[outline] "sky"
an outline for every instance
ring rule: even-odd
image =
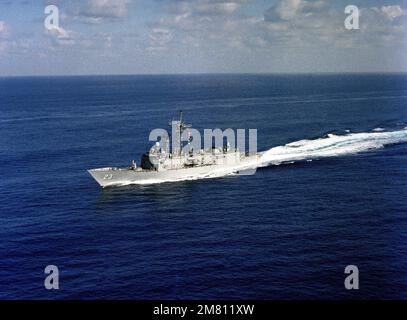
[[[0,76],[55,75],[144,74],[223,73],[289,73],[354,72],[407,72],[407,0],[52,0],[0,0]],[[344,23],[347,16],[344,11],[347,5],[356,5],[359,10],[359,29],[351,30],[346,29]],[[59,13],[59,25],[48,30],[43,23],[47,16],[43,10],[50,4],[57,5]]]

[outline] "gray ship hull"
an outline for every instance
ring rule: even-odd
[[[243,174],[254,174],[256,168],[262,155],[259,152],[259,154],[246,157],[241,159],[240,163],[232,165],[228,164],[205,165],[203,166],[190,167],[179,169],[159,171],[139,169],[134,170],[130,168],[111,168],[113,167],[87,170],[91,175],[103,188],[111,186],[120,186],[134,184],[150,184],[168,182],[174,182],[178,181],[220,177],[238,173]]]

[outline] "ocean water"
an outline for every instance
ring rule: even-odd
[[[0,299],[343,299],[406,299],[407,293],[407,75],[403,74],[331,75],[241,75],[127,76],[30,78],[0,78]],[[169,120],[177,117],[179,109],[195,128],[258,128],[258,150],[266,151],[267,161],[253,176],[229,176],[220,178],[101,189],[85,170],[92,168],[111,166],[127,166],[151,146],[147,136],[152,128],[166,128]],[[60,290],[45,290],[44,285],[44,267],[55,264],[60,270]],[[360,276],[360,289],[349,291],[344,286],[346,265],[358,265]]]

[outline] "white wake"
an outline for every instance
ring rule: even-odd
[[[290,143],[285,145],[272,148],[265,152],[262,158],[262,165],[274,164],[277,165],[283,163],[305,160],[312,160],[327,157],[332,157],[353,154],[381,148],[388,145],[407,142],[407,128],[395,131],[388,131],[386,132],[378,128],[368,133],[349,133],[345,135],[328,134],[326,137],[310,140],[306,139]]]

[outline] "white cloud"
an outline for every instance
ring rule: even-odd
[[[311,0],[308,1],[304,0],[278,0],[273,6],[266,11],[265,15],[265,19],[271,21],[277,22],[282,20],[287,21],[291,20],[295,18],[301,14],[311,14],[319,11],[324,8],[327,4],[326,0],[319,0],[315,1]]]
[[[7,50],[9,46],[9,42],[8,40],[10,33],[10,28],[6,22],[4,21],[0,21],[0,54],[1,54]]]
[[[10,32],[10,28],[6,22],[4,21],[0,21],[0,38],[5,38],[9,36]]]
[[[290,20],[296,16],[301,7],[302,1],[300,0],[286,0],[282,1],[279,1],[279,3],[273,7],[271,9],[271,18],[272,20],[275,16],[283,20]]]
[[[381,12],[383,12],[389,20],[393,20],[397,18],[402,16],[407,15],[407,10],[403,10],[399,5],[392,5],[390,6],[384,6],[380,8]]]
[[[170,30],[163,28],[153,28],[150,33],[149,36],[149,45],[146,50],[153,51],[159,51],[164,50],[166,49],[166,45],[172,40],[173,36]]]
[[[164,9],[169,12],[176,15],[186,15],[190,16],[194,15],[199,16],[208,16],[229,15],[234,13],[241,5],[246,0],[200,0],[188,1],[183,0],[179,1],[164,1]]]
[[[53,26],[52,28],[48,29],[46,29],[46,35],[50,37],[53,42],[54,45],[58,45],[62,44],[67,45],[71,45],[75,43],[74,38],[75,33],[73,31],[67,30],[61,27],[59,27]]]
[[[100,23],[105,20],[116,20],[122,18],[126,16],[128,12],[128,8],[129,0],[88,0],[84,5],[82,4],[78,5],[79,8],[75,14],[75,18],[83,22],[92,23]]]

